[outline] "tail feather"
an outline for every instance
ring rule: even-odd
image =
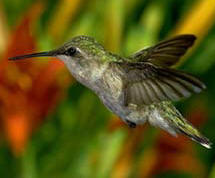
[[[191,123],[184,119],[184,118],[174,106],[169,102],[162,102],[158,104],[156,104],[152,107],[154,107],[150,117],[149,118],[149,122],[153,125],[161,128],[165,130],[176,137],[177,133],[182,134],[188,137],[192,140],[196,142],[209,149],[210,149],[212,144],[209,140],[209,139],[202,135]],[[153,110],[155,109],[156,107],[156,110]]]
[[[199,135],[193,135],[189,133],[184,131],[184,130],[179,129],[180,133],[181,133],[187,136],[194,141],[200,144],[206,148],[211,149],[212,144],[209,140],[209,139],[199,133]]]

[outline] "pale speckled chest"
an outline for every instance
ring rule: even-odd
[[[99,92],[104,95],[108,95],[114,100],[119,101],[119,99],[121,99],[122,92],[123,86],[122,72],[116,65],[109,63],[107,68],[105,69],[100,77],[96,82],[96,86],[97,84],[99,88],[100,86]]]
[[[72,60],[71,58],[63,56],[61,56],[61,60],[63,57],[63,60],[67,67],[71,73],[78,81],[92,90],[97,94],[100,96],[101,95],[106,95],[116,100],[119,98],[121,93],[123,84],[121,79],[122,73],[116,66],[110,63],[99,63],[91,61],[88,64],[88,61],[84,61],[82,64],[81,62],[76,60]],[[86,65],[88,67],[86,67],[82,65]]]

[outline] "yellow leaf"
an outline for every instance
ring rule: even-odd
[[[55,40],[58,41],[61,39],[64,32],[72,20],[79,9],[79,8],[81,4],[82,0],[61,0],[57,6],[58,8],[54,11],[56,11],[53,16],[53,18],[50,23],[48,31]]]
[[[194,4],[193,8],[187,13],[178,25],[174,31],[173,34],[183,34],[187,33],[191,34],[195,34],[198,38],[197,42],[199,43],[208,32],[214,23],[215,13],[215,1],[213,0],[201,0]],[[179,62],[180,63],[184,62],[185,57]]]
[[[7,45],[8,33],[6,21],[5,16],[3,12],[4,12],[2,6],[0,2],[0,54],[4,51]]]

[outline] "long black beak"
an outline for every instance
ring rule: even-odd
[[[47,52],[42,52],[29,54],[17,56],[9,58],[9,60],[18,60],[31,58],[40,57],[52,57],[56,56],[56,52],[54,51],[49,51]]]

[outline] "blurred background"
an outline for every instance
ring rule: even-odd
[[[146,46],[152,45],[161,40],[177,34],[190,33],[195,34],[198,38],[195,45],[176,67],[194,74],[204,81],[208,87],[207,91],[175,104],[185,117],[215,143],[215,19],[215,0],[209,0],[76,0],[0,0],[0,178],[6,178],[115,178],[167,178],[172,177],[179,178],[215,178],[215,149],[208,150],[182,136],[175,138],[164,132],[146,124],[135,129],[129,129],[119,118],[108,111],[93,93],[75,81],[60,61],[56,59],[27,60],[16,62],[7,61],[8,57],[35,51],[41,51],[53,49],[77,35],[89,35],[96,38],[100,42],[109,50],[125,56]]]

